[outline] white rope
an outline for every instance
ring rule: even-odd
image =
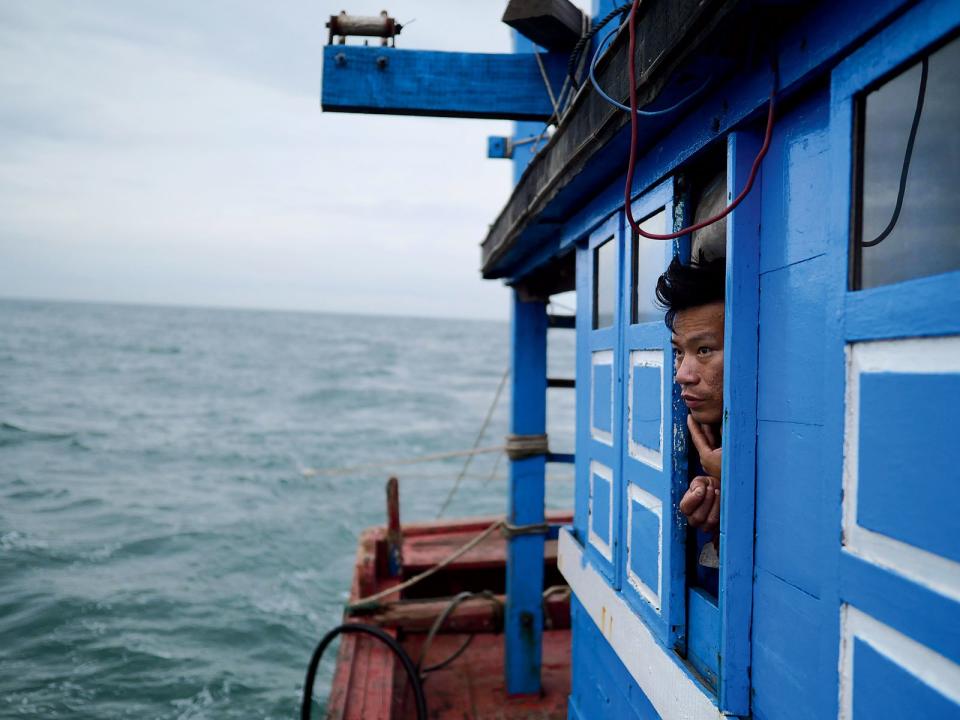
[[[554,117],[559,119],[560,115],[560,109],[559,104],[554,94],[551,83],[539,52],[534,52],[535,57],[543,80],[547,90],[551,104],[554,110]]]
[[[510,368],[508,367],[503,374],[492,401],[490,405],[473,444],[473,449],[477,448],[484,435],[491,420],[510,373]],[[466,459],[463,466],[452,487],[440,508],[437,514],[437,518],[441,517],[456,494],[465,475],[475,455],[469,454]]]
[[[353,610],[382,599],[394,593],[398,593],[411,587],[437,572],[461,557],[485,540],[505,524],[503,519],[498,519],[482,532],[439,563],[398,585],[387,588],[374,594],[360,599],[348,605],[348,610]]]
[[[398,459],[384,462],[346,467],[322,468],[301,467],[301,473],[304,477],[331,476],[349,474],[357,472],[394,467],[400,465],[410,465],[481,454],[500,453],[506,448],[502,445],[485,447],[431,454],[405,459]]]

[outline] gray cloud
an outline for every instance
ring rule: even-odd
[[[0,6],[0,295],[506,318],[508,294],[499,284],[479,281],[479,242],[509,193],[510,163],[485,158],[486,135],[509,133],[510,123],[323,114],[318,99],[326,16],[343,8],[304,2],[83,2],[32,0]],[[508,52],[509,32],[499,21],[499,3],[417,1],[388,8],[401,20],[416,19],[399,39],[399,46]],[[382,5],[357,4],[352,13],[378,13]]]

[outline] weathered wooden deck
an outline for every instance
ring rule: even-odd
[[[506,541],[496,533],[443,570],[406,591],[402,598],[388,597],[376,611],[350,614],[344,620],[379,625],[397,638],[414,661],[418,660],[428,629],[454,596],[463,591],[491,591],[497,599],[477,598],[463,602],[449,618],[429,649],[424,665],[437,664],[452,655],[471,634],[475,637],[465,652],[447,666],[428,675],[424,685],[430,718],[466,720],[541,720],[566,718],[570,679],[569,599],[562,592],[545,598],[547,625],[543,635],[542,692],[539,696],[508,697],[504,682],[504,639],[501,631],[505,584]],[[401,665],[384,645],[367,636],[347,635],[341,641],[326,717],[330,720],[404,720],[415,718],[412,693]],[[431,568],[488,527],[495,518],[474,518],[463,520],[403,526],[404,579]],[[386,576],[386,528],[372,528],[361,535],[350,602],[382,590],[399,581]],[[546,586],[562,582],[556,567],[556,541],[547,541],[544,557]],[[570,514],[549,516],[550,522],[569,522]]]

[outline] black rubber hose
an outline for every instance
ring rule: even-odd
[[[301,720],[309,720],[311,716],[313,688],[318,667],[325,650],[334,639],[341,634],[365,634],[375,637],[389,647],[400,660],[411,684],[414,692],[418,720],[427,720],[427,707],[422,683],[412,660],[397,640],[378,627],[356,623],[348,623],[336,627],[327,633],[318,644],[311,658],[308,668],[303,693],[301,711]]]
[[[894,229],[899,219],[904,199],[910,165],[919,126],[922,115],[928,76],[929,62],[928,58],[924,58],[922,62],[921,76],[920,81],[916,106],[901,171],[897,200],[893,214],[885,229],[873,240],[861,242],[862,247],[874,247],[884,241]]]

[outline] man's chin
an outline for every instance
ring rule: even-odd
[[[699,408],[701,409],[689,409],[689,414],[697,422],[704,425],[715,425],[720,424],[722,417],[721,418],[722,413],[711,409]]]

